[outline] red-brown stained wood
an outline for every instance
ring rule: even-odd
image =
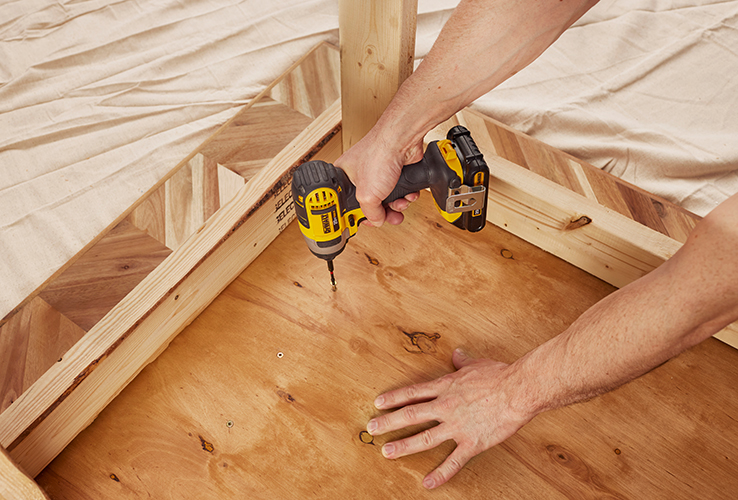
[[[52,365],[57,362],[72,345],[84,335],[85,331],[39,297],[35,297],[31,302],[0,328],[0,412],[6,409],[16,399]]]
[[[128,222],[123,221],[41,293],[40,297],[50,304],[85,331],[89,329],[111,309],[151,271],[172,252],[155,239],[138,229]]]
[[[223,131],[203,149],[203,155],[230,169],[248,179],[302,131],[313,119],[269,97],[265,97],[238,117],[228,128]]]

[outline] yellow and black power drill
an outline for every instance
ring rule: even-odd
[[[404,166],[399,180],[393,191],[384,201],[385,205],[406,195],[429,187],[436,205],[443,218],[464,230],[475,232],[485,227],[489,170],[469,131],[464,126],[455,126],[448,131],[447,139],[429,143],[422,160],[416,163]],[[309,248],[314,255],[327,261],[333,291],[336,290],[333,261],[344,249],[349,238],[355,235],[359,224],[365,217],[355,197],[355,188],[343,170],[323,161],[309,161],[297,167],[292,180],[292,193],[299,225]]]

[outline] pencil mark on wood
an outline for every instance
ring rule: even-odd
[[[416,332],[410,333],[401,330],[404,335],[406,335],[411,342],[412,347],[408,348],[407,346],[404,347],[407,352],[415,353],[434,354],[436,353],[436,341],[441,338],[441,335],[437,333],[428,334],[423,332]]]
[[[582,227],[592,222],[591,218],[585,215],[577,218],[578,219],[573,219],[565,226],[564,230],[574,230]]]

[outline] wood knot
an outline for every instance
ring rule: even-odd
[[[201,442],[202,449],[207,452],[212,453],[213,453],[214,449],[214,448],[213,444],[204,439],[201,435],[198,436]]]
[[[358,337],[353,337],[349,342],[349,347],[352,352],[358,353],[366,349],[367,343],[365,340]]]
[[[574,230],[582,227],[591,223],[592,219],[585,215],[584,215],[572,220],[564,227],[564,230]]]
[[[405,350],[412,353],[435,354],[437,350],[436,345],[437,340],[441,338],[441,335],[437,333],[428,334],[423,332],[415,332],[411,333],[403,331],[401,332],[411,341],[411,346],[409,349],[406,345]]]
[[[374,442],[374,436],[373,436],[366,431],[361,431],[359,435],[359,438],[362,443],[367,444],[375,445]]]
[[[295,399],[288,393],[284,391],[278,389],[277,394],[280,398],[281,399],[286,402],[291,403],[295,402]]]
[[[664,205],[660,201],[651,199],[652,203],[657,214],[660,218],[664,218],[666,215],[666,211]]]

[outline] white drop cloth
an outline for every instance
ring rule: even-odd
[[[319,41],[338,42],[336,0],[157,0],[7,0],[0,3],[0,279],[0,319],[60,267],[251,98]],[[703,215],[738,187],[738,1],[604,0],[568,31],[536,62],[474,105],[507,123]],[[457,0],[419,0],[417,57],[424,56]]]

